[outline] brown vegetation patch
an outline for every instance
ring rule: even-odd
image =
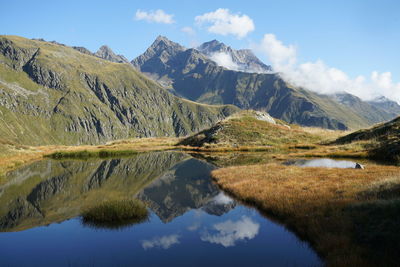
[[[354,229],[358,229],[355,224],[363,213],[351,208],[355,205],[362,204],[369,206],[380,200],[380,194],[395,196],[397,195],[388,189],[400,185],[400,168],[391,166],[368,165],[365,170],[351,169],[319,168],[305,168],[293,166],[284,166],[274,163],[269,164],[234,167],[225,168],[213,171],[212,176],[221,187],[241,200],[255,205],[267,214],[276,218],[293,230],[301,237],[309,241],[315,249],[319,253],[326,259],[328,265],[339,266],[361,266],[370,265],[375,259],[368,253],[370,246],[362,243],[353,235]],[[393,255],[389,253],[382,261],[389,265],[393,263]],[[377,217],[376,220],[385,220],[389,218]],[[373,230],[369,229],[366,235],[373,234]],[[387,243],[381,246],[386,249]],[[398,187],[394,188],[395,193]]]

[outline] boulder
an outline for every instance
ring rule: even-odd
[[[356,169],[364,169],[364,166],[362,164],[358,163],[356,163],[355,168]]]

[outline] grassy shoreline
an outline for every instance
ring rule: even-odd
[[[70,146],[60,145],[38,146],[23,146],[8,142],[0,142],[0,185],[7,179],[5,177],[6,173],[27,164],[46,158],[69,158],[82,159],[92,157],[109,157],[126,156],[142,152],[170,150],[176,149],[175,145],[179,139],[177,138],[139,138],[135,139],[118,140],[102,145],[88,145]]]
[[[212,172],[212,177],[221,188],[238,199],[257,208],[263,213],[283,224],[293,231],[301,238],[309,242],[314,249],[325,259],[328,266],[367,266],[382,261],[388,266],[394,265],[399,258],[394,248],[399,240],[399,228],[395,222],[400,218],[400,200],[395,198],[400,192],[400,168],[393,166],[367,165],[366,170],[322,168],[304,168],[292,166],[284,166],[274,163],[245,166],[237,166],[219,169]],[[378,259],[370,255],[381,255]],[[379,247],[374,246],[377,242],[381,242]]]
[[[259,145],[241,145],[207,146],[199,147],[179,145],[181,139],[177,138],[140,138],[136,139],[118,140],[102,145],[88,145],[68,146],[60,145],[38,146],[23,146],[10,143],[5,144],[0,142],[0,185],[4,182],[6,173],[27,164],[46,158],[63,159],[61,158],[82,159],[93,157],[107,157],[128,156],[137,153],[151,151],[157,151],[174,150],[187,152],[204,153],[221,153],[244,152],[263,152],[271,154],[274,158],[311,157],[357,158],[369,159],[370,157],[365,147],[368,144],[362,143],[335,145],[329,145],[321,143],[313,144],[299,144],[267,145],[263,146]],[[318,132],[319,135],[324,132]]]

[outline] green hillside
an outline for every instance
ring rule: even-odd
[[[321,137],[307,132],[297,125],[289,125],[281,121],[274,119],[267,114],[262,112],[252,111],[243,111],[232,116],[224,120],[209,128],[182,140],[178,145],[183,145],[195,147],[215,148],[222,147],[228,148],[251,147],[273,147],[285,145],[312,144],[321,141]]]
[[[170,136],[184,136],[210,126],[238,110],[235,106],[214,106],[199,104],[174,96],[127,64],[110,62],[91,55],[84,54],[70,47],[57,44],[14,36],[0,36],[0,137],[15,142],[32,145],[45,144],[72,144],[99,143],[115,139],[135,137]]]

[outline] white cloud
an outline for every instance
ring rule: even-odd
[[[217,52],[210,55],[209,58],[215,62],[220,66],[224,67],[231,70],[239,71],[240,68],[239,65],[234,62],[230,54],[221,52]]]
[[[144,20],[148,22],[153,22],[157,23],[170,24],[174,23],[173,16],[175,15],[165,13],[165,11],[158,9],[154,11],[153,10],[146,12],[148,11],[143,11],[139,9],[136,11],[135,18],[137,20]]]
[[[204,241],[212,243],[219,244],[225,247],[230,247],[235,245],[237,241],[242,240],[248,239],[249,240],[254,238],[258,234],[259,230],[259,224],[254,222],[247,216],[242,216],[240,220],[234,222],[230,220],[220,223],[213,225],[214,230],[218,232],[214,234],[207,233],[209,232],[204,232],[200,238]]]
[[[230,70],[246,72],[251,73],[271,73],[257,67],[253,67],[243,64],[239,64],[233,61],[232,57],[229,53],[221,52],[216,52],[209,55],[208,56],[209,58],[215,62],[220,66],[224,67]]]
[[[240,39],[244,37],[255,29],[255,27],[252,19],[246,15],[236,14],[232,14],[229,9],[224,9],[220,8],[213,12],[206,13],[195,17],[195,22],[200,25],[207,24],[208,26],[208,31],[212,33],[224,35],[233,35]]]
[[[226,195],[222,192],[221,191],[218,195],[213,198],[213,201],[217,204],[223,205],[227,205],[233,203],[234,201],[233,199]]]
[[[187,230],[191,231],[195,231],[199,229],[201,227],[201,223],[199,222],[194,222],[194,223],[187,227]]]
[[[347,92],[355,95],[365,100],[372,99],[383,95],[388,98],[396,101],[400,103],[400,83],[393,83],[390,72],[380,73],[374,70],[368,79],[361,75],[353,79],[349,77],[346,73],[339,69],[327,66],[321,59],[314,62],[308,62],[300,64],[297,61],[297,49],[292,45],[285,45],[272,34],[265,34],[261,44],[256,48],[266,54],[272,64],[274,70],[280,73],[284,79],[296,86],[300,86],[319,93],[328,94],[340,92]]]
[[[194,36],[196,33],[194,29],[191,27],[187,26],[185,27],[184,27],[180,30],[183,32],[191,36]]]
[[[180,242],[179,239],[180,236],[175,234],[172,235],[168,235],[160,237],[157,237],[150,240],[143,240],[142,242],[142,246],[145,250],[157,247],[161,248],[166,249],[170,248],[172,245],[181,243]]]

